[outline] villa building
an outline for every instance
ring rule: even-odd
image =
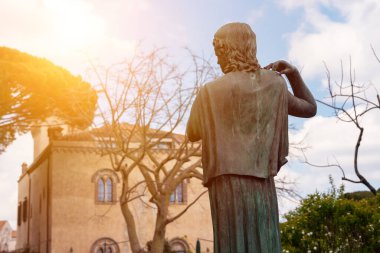
[[[47,127],[39,127],[32,131],[34,142],[34,162],[30,165],[23,164],[21,175],[18,182],[18,202],[17,237],[16,250],[20,251],[27,248],[32,252],[45,253],[68,253],[72,252],[85,253],[122,253],[131,252],[126,225],[119,204],[119,195],[122,189],[121,175],[113,170],[108,156],[102,156],[98,151],[99,147],[96,140],[89,138],[89,132],[73,133],[66,129],[59,135],[52,134],[48,137]],[[168,225],[166,232],[166,236],[173,249],[177,252],[194,252],[197,239],[201,240],[202,252],[212,252],[212,227],[208,196],[204,194],[183,216]],[[133,201],[132,210],[137,222],[137,232],[141,244],[145,244],[153,238],[153,233],[156,211],[149,202],[149,195]],[[206,190],[199,179],[184,180],[171,197],[169,210],[172,215],[179,212]],[[167,146],[163,145],[161,152],[165,152]]]

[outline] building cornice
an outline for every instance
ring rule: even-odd
[[[40,164],[44,162],[48,158],[51,153],[59,152],[63,152],[78,153],[78,152],[85,153],[96,153],[100,155],[106,155],[108,154],[107,150],[111,150],[113,148],[110,146],[105,147],[101,144],[105,144],[103,142],[94,140],[92,141],[84,141],[62,140],[52,140],[44,150],[37,157],[29,167],[19,178],[18,183],[24,178],[26,174],[30,174],[39,167]],[[158,148],[156,149],[152,149],[153,152],[160,153],[165,153],[177,148],[173,148],[165,149]],[[139,148],[140,144],[136,142],[137,143],[131,143],[130,151],[131,150]]]

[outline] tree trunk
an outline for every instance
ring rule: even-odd
[[[135,221],[133,216],[128,206],[128,202],[124,203],[120,202],[121,209],[127,226],[128,235],[129,239],[130,246],[133,253],[139,253],[146,252],[141,248],[137,234]]]
[[[165,224],[168,214],[168,207],[169,203],[165,201],[165,203],[161,205],[157,212],[155,229],[153,238],[152,245],[151,253],[163,253],[164,249],[165,240],[166,228],[166,224]]]

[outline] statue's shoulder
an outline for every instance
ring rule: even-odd
[[[274,85],[283,84],[286,88],[286,82],[284,78],[277,72],[270,70],[263,69],[259,69],[254,72],[231,72],[219,77],[214,80],[204,84],[202,88],[204,91],[209,90],[218,90],[229,89],[233,83],[243,85],[248,82],[252,82],[252,78],[258,83],[262,85]]]
[[[230,72],[228,73],[223,75],[208,83],[204,86],[209,86],[209,87],[226,84],[230,84],[232,82],[236,82],[243,78],[241,77],[249,74],[245,72]]]
[[[223,75],[213,80],[208,82],[203,85],[202,89],[212,89],[217,87],[215,86],[219,86],[224,83],[228,82],[229,79],[228,74],[227,75]]]
[[[257,71],[259,71],[259,76],[260,74],[261,80],[263,80],[265,82],[279,84],[283,84],[286,88],[286,82],[283,76],[277,72],[272,70],[262,69],[261,69]]]
[[[283,80],[283,78],[278,72],[271,70],[264,69],[260,69],[257,71],[261,74],[259,75],[265,76],[265,77],[274,79]]]

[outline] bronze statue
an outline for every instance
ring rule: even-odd
[[[287,161],[288,149],[288,114],[299,117],[311,117],[315,115],[317,108],[314,98],[304,83],[297,69],[285,61],[278,61],[261,68],[256,57],[256,37],[249,25],[242,23],[231,23],[223,26],[215,33],[213,44],[218,63],[225,75],[203,86],[200,90],[193,104],[187,127],[187,134],[190,141],[202,140],[202,159],[204,174],[204,185],[208,187],[212,215],[214,235],[214,253],[243,253],[266,252],[270,253],[281,252],[278,206],[275,187],[273,178]],[[280,74],[285,74],[292,88],[294,95],[287,90],[286,82]]]

